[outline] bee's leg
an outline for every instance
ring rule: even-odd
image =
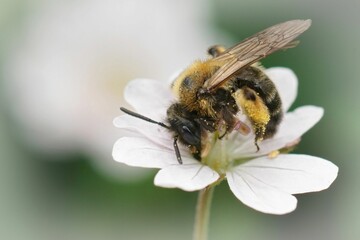
[[[221,139],[228,133],[232,132],[232,131],[234,128],[235,124],[237,120],[234,116],[231,111],[226,108],[223,108],[221,112],[222,118],[222,120],[221,124],[225,126],[225,130],[223,134],[219,136],[219,139]]]
[[[251,130],[249,126],[240,120],[238,119],[235,124],[234,126],[234,130],[238,131],[239,132],[243,135],[247,135],[249,134]]]
[[[258,140],[255,140],[254,143],[257,149],[256,153],[257,152],[261,149],[260,148],[258,144]]]
[[[235,118],[235,123],[228,124],[225,132],[218,138],[220,139],[224,137],[227,133],[231,133],[233,130],[237,131],[241,134],[243,135],[247,135],[249,134],[251,130],[250,127],[240,120]]]
[[[228,130],[228,125],[224,119],[221,119],[218,123],[218,139],[220,140],[227,134],[229,129]]]
[[[201,127],[211,132],[214,132],[216,129],[216,122],[214,118],[210,117],[201,117],[195,120],[195,121],[201,125]]]
[[[225,135],[229,132],[227,130],[225,131],[224,132],[221,136],[218,137],[219,141],[220,140],[224,137],[225,137]]]
[[[208,54],[209,54],[213,57],[217,57],[218,56],[226,50],[227,49],[223,46],[219,45],[213,45],[215,46],[210,46],[212,47],[208,48],[208,52],[207,50]]]
[[[258,144],[260,142],[264,139],[264,129],[262,128],[258,128],[260,127],[253,126],[255,133],[255,138],[254,143],[257,149],[257,153],[260,149],[260,148]]]
[[[234,92],[233,96],[239,106],[241,106],[242,111],[247,117],[250,121],[255,134],[255,140],[254,142],[258,152],[260,150],[258,143],[264,139],[265,133],[269,122],[271,117],[269,110],[263,99],[259,95],[256,91],[246,86],[244,86]]]
[[[180,164],[184,163],[182,161],[182,160],[180,152],[178,146],[177,142],[178,138],[178,136],[175,136],[174,139],[173,145],[175,150],[176,156],[179,163]]]

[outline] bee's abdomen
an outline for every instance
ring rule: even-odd
[[[251,89],[256,92],[266,106],[267,107],[270,119],[269,119],[262,137],[265,139],[273,136],[276,132],[277,128],[281,121],[283,116],[281,99],[277,90],[273,82],[259,69],[255,67],[248,67],[240,72],[234,76],[234,80],[232,82],[232,91],[236,92],[239,89],[246,87]]]
[[[281,100],[276,88],[272,89],[275,91],[273,97],[268,99],[264,99],[264,101],[269,110],[270,116],[270,121],[268,122],[264,136],[265,139],[271,137],[276,133],[278,125],[279,125],[282,119],[283,115]]]

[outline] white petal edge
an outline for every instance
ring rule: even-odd
[[[300,137],[310,129],[317,123],[318,123],[324,114],[324,110],[322,107],[312,106],[303,106],[298,108],[291,112],[285,114],[283,122],[279,126],[278,132],[274,135],[275,138],[280,138],[284,136],[292,135],[298,138]]]
[[[164,115],[168,107],[173,99],[169,86],[166,85],[166,82],[164,82],[148,79],[135,79],[130,82],[126,85],[124,92],[124,98],[137,112],[147,116],[147,117],[151,117],[156,116],[153,111],[158,111],[159,109],[164,110]]]
[[[282,154],[273,159],[271,159],[264,157],[252,160],[244,164],[237,166],[242,171],[267,184],[279,190],[292,194],[296,194],[320,191],[328,188],[336,178],[338,174],[338,167],[329,161],[321,158],[307,155],[293,154]]]
[[[219,176],[217,172],[213,170],[209,167],[201,164],[200,161],[192,164],[174,165],[169,166],[161,169],[157,174],[154,180],[154,184],[157,186],[169,188],[177,188],[181,189],[185,191],[194,191],[202,189],[209,185],[218,180]]]
[[[145,138],[131,137],[123,137],[116,141],[114,145],[112,154],[115,161],[123,163],[131,166],[149,168],[162,168],[174,164],[178,164],[174,150],[167,149]],[[189,164],[198,162],[196,160],[182,156],[183,162]]]
[[[297,77],[293,71],[291,69],[282,67],[271,67],[273,68],[266,69],[265,72],[268,77],[273,81],[277,89],[279,94],[282,101],[283,111],[286,113],[295,100],[297,95],[298,85],[298,81]]]
[[[284,214],[289,213],[296,209],[297,203],[297,199],[290,194],[279,190],[257,179],[243,171],[241,168],[234,168],[226,174],[228,183],[231,190],[238,199],[246,205],[256,210],[264,213],[280,215]]]
[[[323,116],[324,112],[323,108],[315,106],[303,106],[298,108],[291,112],[285,114],[283,121],[279,126],[278,131],[273,138],[265,140],[259,144],[260,148],[261,148],[258,154],[261,155],[277,150],[291,144],[301,138],[301,136],[311,129],[314,125],[318,123]]]
[[[116,127],[121,129],[134,131],[139,133],[150,140],[151,140],[161,145],[170,149],[171,147],[172,137],[169,131],[166,129],[160,126],[134,117],[129,115],[122,115],[120,116],[115,118],[113,122],[113,123]]]
[[[260,150],[258,152],[252,139],[243,143],[237,148],[232,153],[233,158],[246,157],[252,157],[265,155],[271,152],[282,148],[292,143],[298,139],[306,132],[313,127],[316,123],[320,121],[324,113],[323,108],[314,106],[303,106],[296,109],[292,112],[286,113],[282,122],[279,127],[278,131],[273,138],[268,139],[263,141],[259,143]]]
[[[137,133],[151,141],[152,141],[170,150],[174,151],[173,143],[174,139],[172,133],[167,129],[155,124],[147,122],[141,119],[136,118],[128,115],[122,115],[114,119],[113,124],[118,128],[124,130],[128,130]],[[178,144],[179,149],[181,153],[181,156],[187,157],[191,157],[189,150],[182,144]]]

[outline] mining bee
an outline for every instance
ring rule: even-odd
[[[120,108],[124,112],[133,116],[159,125],[173,132],[174,139],[173,144],[178,162],[182,164],[181,155],[178,146],[178,141],[188,147],[194,158],[200,160],[207,155],[207,138],[210,133],[217,133],[219,140],[234,130],[246,134],[253,130],[255,135],[254,143],[259,151],[258,142],[271,137],[275,134],[283,115],[281,100],[276,88],[272,81],[266,76],[258,62],[270,54],[279,50],[295,47],[298,43],[295,39],[310,27],[312,20],[292,20],[275,25],[255,34],[232,47],[227,49],[221,46],[214,46],[209,48],[208,52],[212,57],[208,59],[195,61],[176,78],[172,85],[172,89],[178,100],[168,108],[166,123],[158,122],[124,108]],[[236,116],[239,112],[245,114],[252,126],[248,126]]]

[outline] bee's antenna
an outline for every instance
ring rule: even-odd
[[[158,122],[149,118],[134,112],[123,107],[120,107],[120,110],[127,114],[137,118],[139,118],[148,122],[156,124],[165,128],[170,129],[170,127],[165,124],[161,122]]]
[[[142,115],[134,112],[123,107],[120,107],[120,110],[129,115],[134,117],[139,118],[148,122],[156,124],[161,126],[167,129],[170,129],[170,127],[165,124],[161,122],[158,122]],[[178,138],[178,136],[175,136],[174,139],[173,145],[175,150],[176,156],[179,163],[179,164],[183,164],[180,152],[178,146],[177,142]]]

